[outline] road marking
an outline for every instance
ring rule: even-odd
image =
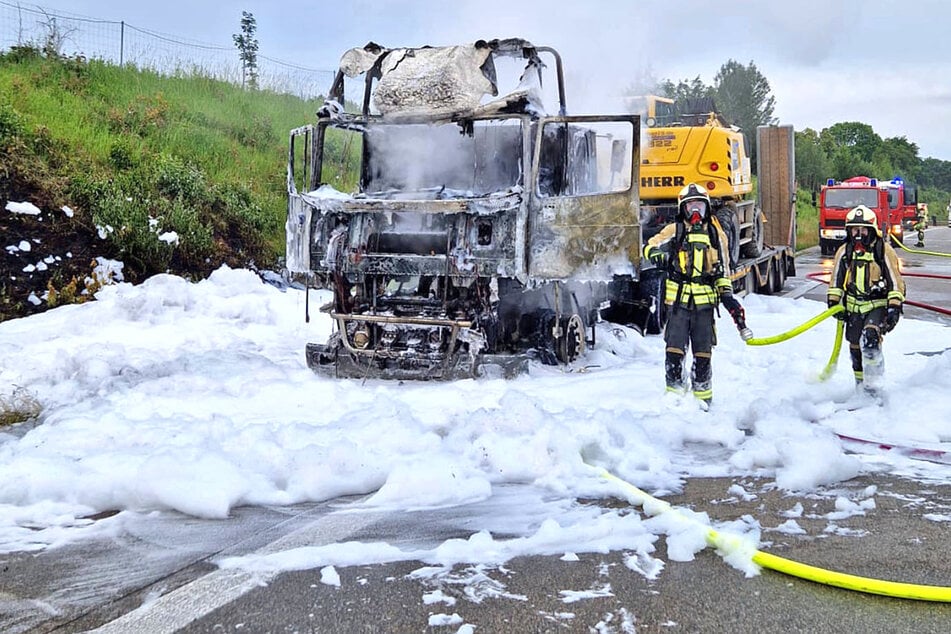
[[[817,282],[812,280],[806,279],[805,282],[787,293],[784,293],[780,296],[792,299],[797,299],[817,288],[826,285],[822,282]],[[788,281],[793,280],[790,277]]]
[[[137,632],[148,632],[152,634],[171,634],[254,589],[265,585],[281,572],[253,573],[231,569],[219,569],[137,608],[91,632],[102,634]],[[360,514],[347,513],[343,514],[329,514],[302,528],[292,532],[250,554],[265,555],[303,546],[321,546],[339,542],[375,520],[374,513]]]

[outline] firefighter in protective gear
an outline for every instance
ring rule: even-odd
[[[882,338],[898,324],[905,298],[905,285],[900,272],[897,254],[878,229],[875,213],[863,204],[849,211],[846,218],[847,240],[836,252],[826,301],[830,307],[844,304],[845,311],[836,316],[845,320],[845,335],[850,347],[850,353],[856,384],[864,387],[867,392],[874,394],[879,389],[883,369]]]
[[[676,220],[650,239],[644,250],[644,256],[666,272],[664,301],[668,308],[668,318],[664,333],[666,346],[665,372],[667,391],[679,393],[687,391],[684,373],[686,354],[689,345],[693,355],[691,383],[694,396],[707,404],[712,401],[712,349],[716,342],[715,327],[715,311],[719,302],[723,303],[734,320],[744,340],[752,338],[752,333],[746,326],[744,309],[732,294],[727,238],[712,212],[710,197],[703,186],[691,183],[680,192]]]
[[[917,210],[918,214],[916,221],[912,228],[917,232],[917,240],[916,247],[924,247],[924,237],[928,222],[927,206],[922,203],[920,203]]]

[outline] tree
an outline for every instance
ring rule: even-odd
[[[945,161],[930,157],[921,161],[920,168],[919,184],[935,188],[946,191],[951,191],[951,161]]]
[[[720,69],[714,79],[714,94],[717,105],[725,117],[743,130],[749,140],[755,140],[756,127],[774,124],[776,120],[773,115],[775,108],[775,99],[771,94],[771,89],[768,81],[759,71],[752,60],[747,67],[730,58]],[[755,142],[747,143],[752,164],[756,165],[756,151]]]
[[[877,172],[876,167],[869,161],[862,158],[854,149],[847,147],[839,147],[829,156],[832,166],[832,178],[840,181],[857,176],[861,176],[876,177]]]
[[[48,57],[61,57],[64,45],[73,33],[77,32],[77,28],[63,28],[61,24],[57,22],[56,17],[49,14],[44,10],[40,9],[45,19],[41,22],[44,32],[42,45],[38,48]]]
[[[827,155],[831,156],[842,148],[848,148],[855,157],[867,162],[871,162],[875,154],[880,148],[883,142],[880,136],[876,134],[870,125],[858,122],[842,122],[823,129],[819,137]]]
[[[667,97],[679,102],[688,99],[694,99],[713,96],[713,87],[705,85],[697,75],[692,81],[680,80],[676,85],[670,79],[661,82],[658,86],[661,96]]]
[[[254,37],[256,30],[256,22],[254,16],[249,12],[242,11],[241,27],[242,35],[233,34],[233,40],[239,51],[239,57],[242,63],[242,85],[253,89],[257,89],[257,62],[258,40]]]
[[[799,186],[810,191],[818,191],[828,178],[832,176],[832,166],[830,160],[821,147],[818,134],[814,129],[807,128],[800,132],[795,132],[795,172]]]
[[[876,156],[886,160],[892,168],[893,174],[882,174],[883,178],[898,175],[909,181],[916,181],[919,174],[921,161],[918,155],[918,145],[908,141],[905,136],[886,138]]]

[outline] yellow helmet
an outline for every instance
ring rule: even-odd
[[[858,205],[848,212],[845,224],[846,228],[853,226],[865,226],[873,228],[878,236],[881,237],[881,232],[878,226],[877,217],[874,211],[864,205]]]
[[[711,211],[711,201],[707,190],[702,186],[694,183],[690,183],[680,191],[678,198],[678,219],[683,220],[688,220],[692,215],[686,211],[687,204],[693,201],[701,201],[704,203],[701,215],[701,220],[704,221],[708,219]]]

